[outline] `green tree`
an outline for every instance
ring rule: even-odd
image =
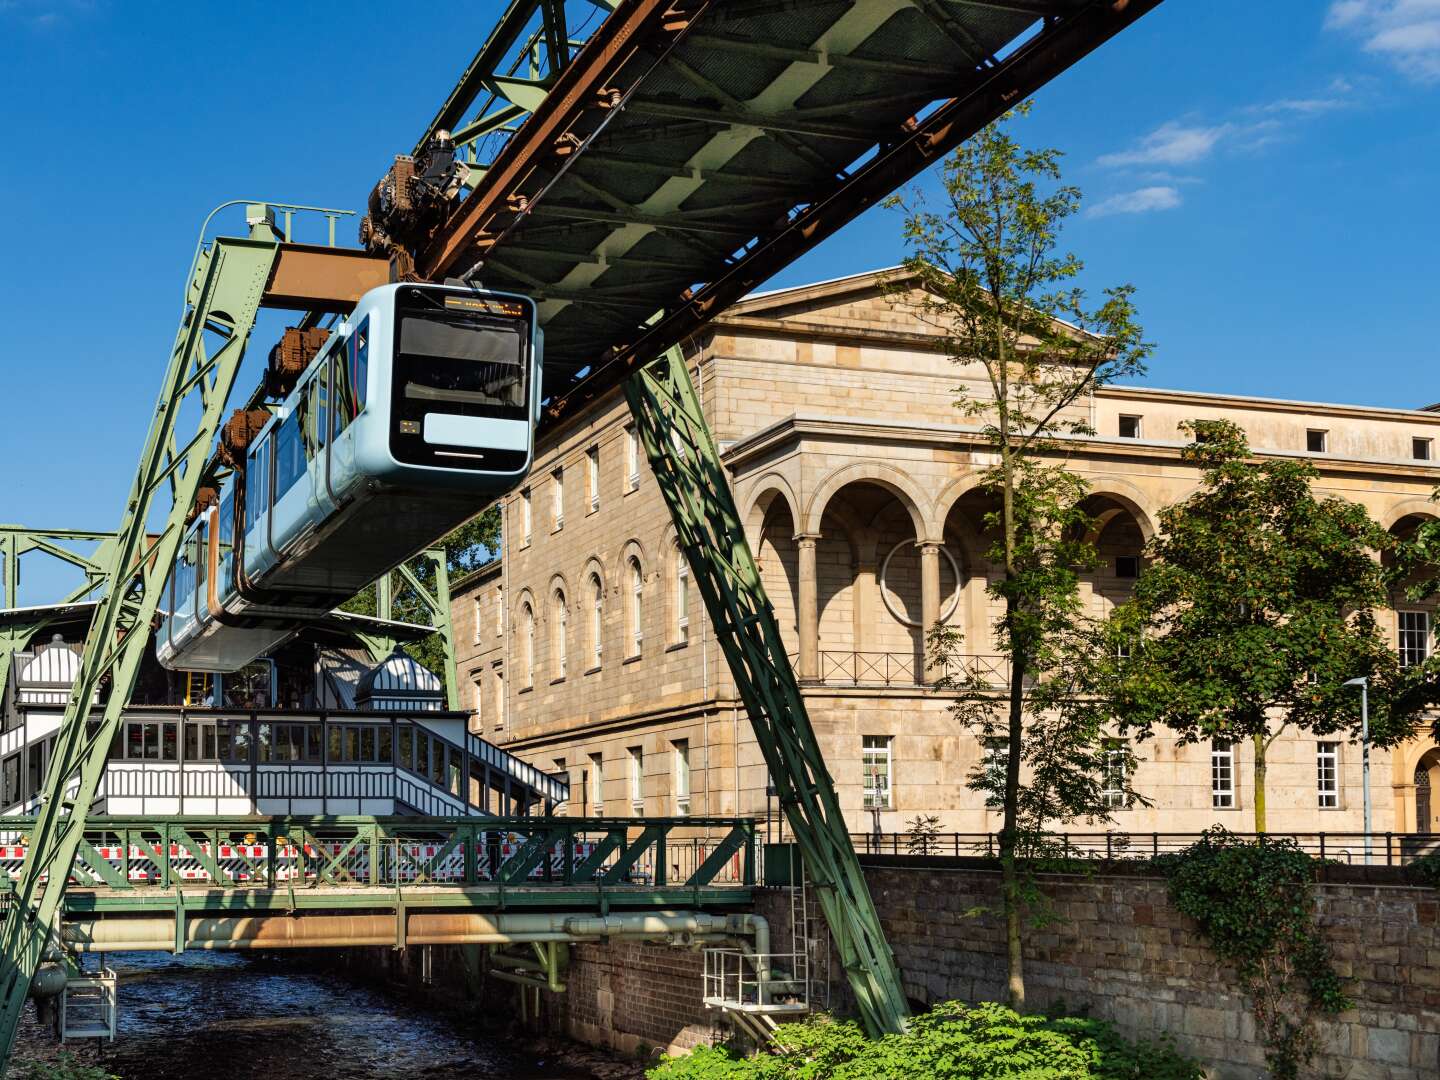
[[[920,192],[898,195],[889,202],[904,212],[904,236],[911,253],[905,261],[905,303],[942,334],[963,380],[954,404],[991,447],[994,464],[984,472],[982,485],[996,504],[986,523],[994,539],[989,555],[1002,572],[989,588],[1005,607],[995,630],[1010,667],[1004,712],[997,716],[995,694],[975,677],[951,676],[961,690],[956,715],[996,742],[999,769],[979,771],[975,785],[993,780],[1003,817],[1000,841],[1011,1006],[1024,1005],[1021,876],[1017,863],[1022,809],[1021,769],[1027,753],[1027,688],[1054,674],[1080,614],[1077,573],[1095,557],[1083,538],[1088,520],[1080,508],[1085,486],[1058,461],[1056,437],[1090,433],[1084,399],[1112,379],[1139,374],[1149,350],[1135,317],[1130,285],[1109,289],[1095,308],[1075,282],[1084,267],[1076,255],[1056,253],[1059,230],[1081,205],[1078,189],[1060,183],[1059,150],[1022,148],[1009,133],[1009,124],[1028,111],[1028,103],[990,125],[950,156],[940,170],[944,197],[935,209]],[[932,663],[949,664],[959,639],[942,628],[927,628]],[[1045,788],[1046,797],[1063,795],[1065,784]],[[1029,715],[1042,716],[1039,697]],[[1076,776],[1092,763],[1077,762]]]
[[[1387,605],[1392,576],[1381,557],[1395,542],[1357,503],[1314,493],[1315,467],[1297,458],[1255,460],[1241,428],[1227,421],[1200,421],[1186,427],[1195,437],[1182,456],[1202,470],[1202,486],[1188,499],[1162,511],[1160,534],[1150,542],[1132,600],[1115,611],[1105,631],[1110,646],[1120,654],[1106,683],[1092,688],[1110,703],[1122,728],[1146,737],[1162,726],[1177,734],[1183,745],[1209,741],[1251,744],[1254,757],[1254,831],[1266,832],[1266,756],[1275,739],[1288,729],[1358,738],[1361,723],[1359,693],[1347,680],[1369,677],[1370,731],[1374,744],[1387,747],[1412,736],[1427,696],[1425,667],[1404,670],[1378,627],[1374,609]]]

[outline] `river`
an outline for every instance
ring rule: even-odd
[[[487,1080],[588,1080],[590,1074],[548,1065],[523,1049],[505,1046],[500,1036],[488,1037],[463,1020],[401,1003],[383,992],[355,985],[334,974],[307,971],[298,957],[191,952],[178,956],[156,953],[118,954],[110,960],[119,977],[118,1038],[95,1055],[88,1049],[80,1055],[126,1080],[436,1080],[483,1078]],[[28,1005],[14,1060],[50,1054],[48,1041]]]

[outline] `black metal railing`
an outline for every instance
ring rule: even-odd
[[[1048,833],[1036,843],[1037,853],[1062,858],[1144,861],[1184,850],[1200,840],[1203,832],[1114,832]],[[856,848],[861,854],[900,856],[937,856],[994,858],[999,851],[999,833],[946,833],[870,832],[851,834]],[[1366,865],[1367,844],[1364,832],[1305,832],[1235,833],[1240,839],[1293,840],[1308,854],[1324,860],[1352,865]],[[1440,850],[1440,834],[1422,833],[1371,832],[1368,847],[1371,865],[1402,866]]]
[[[916,651],[888,651],[822,650],[819,654],[818,682],[831,686],[884,687],[900,686],[911,687],[928,685],[923,657]],[[1008,686],[1010,667],[1008,658],[1001,655],[964,654],[952,657],[946,665],[946,672],[954,684],[967,684],[999,689]],[[792,665],[799,657],[791,655]]]

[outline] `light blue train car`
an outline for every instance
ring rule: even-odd
[[[225,481],[216,504],[199,515],[186,536],[169,582],[168,615],[157,636],[157,658],[173,670],[234,671],[292,634],[298,622],[320,617],[523,481],[530,468],[540,401],[542,342],[531,299],[456,286],[401,283],[370,290],[332,335],[249,446],[242,466]]]

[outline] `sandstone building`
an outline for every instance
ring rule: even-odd
[[[932,331],[885,296],[879,272],[750,296],[691,342],[688,358],[852,830],[901,830],[916,813],[936,813],[947,831],[988,832],[999,819],[965,783],[984,750],[947,712],[947,698],[926,687],[921,627],[941,618],[964,633],[967,667],[1004,681],[991,630],[995,616],[981,534],[986,502],[976,487],[988,457],[976,430],[953,405],[953,390],[968,374],[950,362]],[[633,430],[624,398],[615,393],[559,438],[540,445],[529,485],[503,501],[504,555],[453,587],[461,688],[478,733],[542,767],[571,774],[571,814],[762,814],[767,808],[765,767]],[[1229,418],[1244,428],[1257,453],[1308,457],[1320,469],[1322,490],[1361,502],[1383,526],[1401,533],[1437,511],[1439,414],[1111,386],[1082,403],[1096,435],[1064,440],[1065,461],[1088,481],[1104,567],[1083,582],[1085,600],[1097,616],[1127,596],[1161,509],[1194,491],[1199,474],[1180,460],[1183,420]],[[1141,745],[1134,785],[1155,807],[1118,808],[1115,829],[1193,833],[1218,821],[1239,832],[1251,829],[1251,753],[1246,745],[1181,745],[1163,737]],[[1271,749],[1267,803],[1272,830],[1341,833],[1361,829],[1360,751],[1356,744],[1286,734]],[[1440,750],[1429,738],[1371,758],[1376,830],[1402,833],[1436,828]],[[1397,599],[1387,625],[1405,659],[1423,657],[1431,647],[1432,606]]]

